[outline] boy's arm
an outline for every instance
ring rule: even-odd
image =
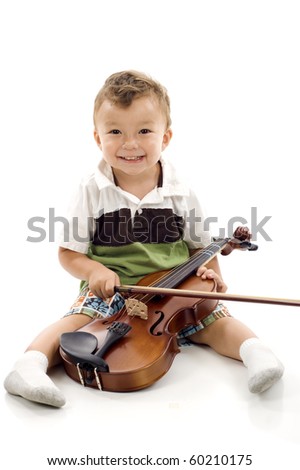
[[[84,254],[67,249],[68,248],[59,247],[59,260],[64,269],[70,273],[73,276],[79,279],[88,281],[90,290],[97,296],[103,298],[111,297],[114,293],[114,288],[116,285],[120,285],[119,277],[111,270],[107,268],[102,264],[89,258]]]

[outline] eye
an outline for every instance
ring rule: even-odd
[[[141,134],[147,134],[152,132],[148,129],[142,129],[138,132]]]
[[[118,129],[111,129],[113,130],[109,131],[109,134],[117,135],[121,133]]]

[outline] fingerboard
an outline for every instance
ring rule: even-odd
[[[226,244],[228,243],[229,239],[221,239],[212,243],[205,248],[199,251],[190,257],[187,261],[180,265],[176,267],[167,274],[161,278],[157,282],[153,284],[153,287],[171,288],[175,288],[177,286],[194,273],[196,272],[199,267],[205,264],[219,253]]]

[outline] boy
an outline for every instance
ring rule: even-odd
[[[24,354],[17,362],[5,381],[4,386],[9,393],[21,396],[29,400],[59,407],[65,404],[64,396],[47,375],[47,369],[60,362],[59,341],[62,333],[76,330],[96,318],[115,313],[123,304],[122,297],[114,292],[114,286],[122,284],[134,284],[148,273],[172,268],[186,260],[191,250],[209,245],[211,235],[203,227],[203,212],[193,192],[179,180],[170,164],[162,159],[161,154],[169,144],[172,137],[169,97],[164,87],[146,75],[133,71],[126,71],[110,75],[96,97],[94,109],[94,137],[103,157],[95,173],[83,180],[70,210],[69,229],[60,242],[59,257],[61,264],[69,273],[82,281],[80,294],[70,311],[60,320],[49,326],[36,337]],[[208,345],[221,354],[242,361],[248,369],[248,386],[251,392],[260,393],[267,389],[283,375],[283,366],[270,350],[264,346],[250,329],[231,316],[225,306],[219,303],[215,311],[199,325],[187,328],[180,333],[179,338],[187,338],[194,343]],[[204,267],[199,267],[197,275],[205,279],[215,279],[218,292],[226,292],[225,286],[216,257]]]

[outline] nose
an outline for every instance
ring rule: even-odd
[[[125,139],[122,145],[122,148],[126,150],[130,150],[138,148],[138,144],[135,138],[133,137],[125,137]]]

